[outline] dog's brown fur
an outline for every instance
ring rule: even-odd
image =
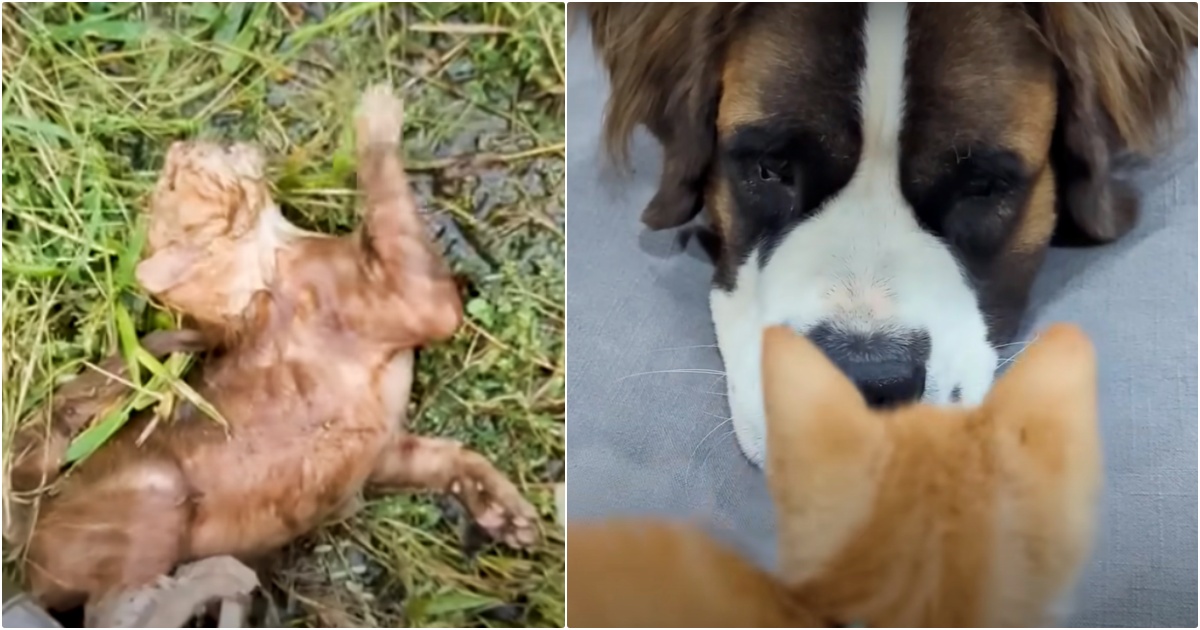
[[[780,559],[779,577],[768,576],[694,528],[651,521],[569,525],[569,625],[624,627],[768,626],[965,627],[1035,626],[1052,621],[1048,615],[1074,582],[1089,552],[1102,473],[1096,406],[1095,358],[1090,343],[1079,330],[1061,324],[1046,331],[999,382],[979,409],[939,408],[916,405],[893,411],[870,411],[858,391],[813,345],[783,327],[768,329],[764,336],[764,382],[769,445],[767,473],[777,512]]]
[[[398,154],[402,122],[401,106],[386,88],[366,92],[358,119],[359,184],[365,198],[365,222],[359,231],[342,239],[307,233],[287,223],[271,201],[257,150],[244,145],[225,147],[198,141],[172,146],[151,205],[148,255],[137,271],[146,289],[166,304],[189,315],[216,351],[190,381],[228,422],[228,431],[187,404],[137,444],[151,418],[139,417],[57,484],[54,495],[43,496],[27,542],[26,567],[32,595],[52,610],[101,600],[151,583],[185,561],[227,554],[246,559],[271,551],[353,506],[362,488],[430,490],[454,494],[483,528],[513,546],[531,545],[537,537],[537,514],[510,482],[483,457],[450,440],[412,436],[404,430],[413,372],[413,348],[450,336],[461,322],[461,302],[453,279],[427,237]],[[26,442],[32,452],[20,482],[54,476],[64,443],[91,418],[55,413],[51,440]],[[183,348],[152,337],[155,355]]]
[[[609,151],[620,161],[626,160],[628,138],[638,124],[644,124],[663,144],[665,156],[659,191],[643,213],[643,220],[654,229],[678,226],[695,216],[702,208],[698,190],[703,186],[715,145],[716,96],[720,78],[721,46],[742,4],[635,3],[624,5],[592,5],[587,8],[593,37],[609,70],[613,96],[608,102],[605,118],[605,142]],[[642,55],[656,55],[653,60]]]
[[[1115,240],[1132,228],[1136,218],[1136,199],[1111,177],[1112,154],[1125,149],[1149,151],[1179,92],[1184,67],[1197,39],[1197,11],[1195,3],[1027,3],[1026,27],[1037,34],[1053,56],[1060,79],[1057,120],[1058,135],[1053,157],[1060,180],[1060,201],[1064,238],[1100,242]],[[702,207],[707,174],[714,158],[718,104],[727,45],[752,5],[705,3],[613,4],[590,3],[586,9],[596,47],[610,74],[611,92],[604,127],[605,144],[618,163],[625,162],[627,140],[638,125],[645,125],[664,146],[664,168],[659,190],[643,213],[643,221],[653,229],[676,227],[693,219]]]
[[[1092,3],[1041,3],[1033,14],[1040,34],[1060,62],[1062,78],[1059,99],[1059,131],[1054,158],[1058,165],[1060,207],[1068,219],[1065,238],[1075,241],[1107,243],[1125,234],[1136,225],[1138,206],[1134,191],[1113,176],[1112,157],[1122,150],[1149,153],[1161,137],[1159,133],[1175,105],[1190,51],[1197,46],[1197,5],[1193,3]]]

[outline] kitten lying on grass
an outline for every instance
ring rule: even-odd
[[[569,524],[569,626],[615,627],[983,627],[1040,626],[1057,622],[1051,616],[1072,588],[1090,552],[1102,470],[1097,422],[1095,357],[1090,343],[1081,330],[1058,324],[1042,334],[998,382],[980,408],[944,408],[916,405],[890,411],[869,410],[855,387],[807,340],[780,326],[765,332],[763,367],[769,448],[767,478],[778,511],[779,574],[764,573],[691,525],[646,519]]]
[[[170,419],[149,430],[153,414],[138,414],[70,474],[56,480],[68,443],[126,386],[94,373],[65,388],[44,423],[29,423],[14,436],[12,490],[31,494],[42,484],[57,482],[33,510],[24,510],[5,532],[25,546],[25,569],[32,597],[52,611],[86,604],[89,625],[134,624],[186,615],[197,602],[164,601],[162,597],[239,598],[255,586],[254,574],[237,563],[269,553],[356,507],[360,491],[432,491],[453,494],[482,529],[512,547],[527,547],[539,540],[538,514],[504,475],[481,455],[450,439],[413,435],[405,429],[416,347],[450,337],[461,323],[462,308],[457,285],[427,235],[401,161],[402,105],[387,87],[377,86],[364,93],[357,119],[358,176],[365,212],[361,228],[340,238],[305,232],[287,222],[270,196],[260,152],[250,145],[183,142],[172,145],[151,202],[146,258],[138,265],[137,278],[149,294],[185,315],[194,330],[153,333],[144,341],[151,356],[203,349],[212,351],[188,381],[227,421],[223,427],[190,404],[179,404]],[[186,579],[209,587],[188,591],[174,586]],[[162,579],[181,565],[189,567],[170,580]],[[119,374],[121,360],[106,364]]]

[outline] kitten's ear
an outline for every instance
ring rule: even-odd
[[[156,252],[139,262],[136,268],[135,275],[140,285],[151,295],[159,296],[177,286],[193,269],[202,257],[202,253],[193,248],[181,246],[168,246]]]
[[[1094,540],[1098,503],[1103,481],[1103,457],[1097,420],[1095,355],[1091,343],[1083,333],[1073,326],[1056,325],[1043,332],[999,382],[985,401],[982,412],[993,424],[998,456],[1005,462],[1009,482],[1022,489],[1020,500],[1048,518],[1037,529],[1045,544],[1056,550],[1057,572],[1065,583],[1081,566]]]
[[[814,344],[785,326],[775,326],[764,331],[762,369],[767,440],[767,478],[777,511],[781,574],[789,581],[802,581],[844,545],[846,539],[868,515],[878,486],[879,465],[885,445],[885,419],[871,412],[857,388]]]
[[[985,400],[985,409],[998,412],[1015,412],[1040,416],[1085,416],[1094,421],[1096,413],[1096,361],[1093,347],[1086,335],[1077,327],[1067,324],[1056,324],[1043,331],[1021,355],[1012,368],[999,379]]]
[[[1069,325],[1056,325],[1047,330],[1026,350],[1013,368],[999,380],[984,403],[983,412],[994,424],[1004,452],[1015,453],[1019,459],[1015,467],[1031,486],[1051,494],[1044,499],[1056,503],[1063,512],[1062,526],[1071,531],[1079,544],[1089,540],[1095,504],[1103,476],[1102,453],[1097,418],[1096,363],[1093,346],[1081,330]]]
[[[811,433],[838,433],[837,427],[855,426],[870,416],[865,401],[855,386],[817,347],[804,337],[781,325],[768,328],[763,336],[762,372],[768,443],[786,450],[793,444],[812,439]]]

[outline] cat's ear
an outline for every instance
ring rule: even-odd
[[[858,524],[868,517],[877,489],[885,436],[884,419],[872,412],[856,387],[814,344],[785,326],[775,326],[764,331],[762,365],[767,442],[767,478],[777,512],[781,574],[789,581],[803,580],[840,549]]]
[[[1053,499],[1065,513],[1064,526],[1078,533],[1081,541],[1085,540],[1102,476],[1102,456],[1097,417],[1096,359],[1092,344],[1081,330],[1069,325],[1056,325],[1044,331],[994,387],[984,404],[983,412],[995,425],[1002,444],[1016,450],[1021,460],[1015,467],[1035,486],[1054,493]]]
[[[865,401],[856,387],[814,344],[788,327],[780,325],[765,329],[763,337],[762,372],[768,443],[782,448],[802,440],[806,442],[816,436],[810,434],[827,434],[833,440],[845,429],[851,430],[870,415]]]
[[[157,296],[174,288],[188,275],[192,272],[202,257],[202,252],[190,247],[175,245],[171,245],[155,252],[138,263],[135,274],[140,285],[150,294]]]
[[[1079,567],[1086,557],[1095,535],[1097,505],[1103,483],[1103,457],[1097,420],[1096,359],[1091,343],[1083,333],[1073,326],[1056,325],[1043,332],[995,386],[985,401],[982,413],[994,425],[997,455],[1004,460],[1010,483],[1022,489],[1019,500],[1033,506],[1037,513],[1054,515],[1038,531],[1055,553],[1061,568]]]
[[[1090,341],[1080,329],[1070,324],[1056,324],[1043,331],[1020,356],[1013,367],[998,380],[987,397],[984,405],[987,410],[1022,415],[1078,417],[1094,421],[1096,413],[1096,363],[1094,350]]]

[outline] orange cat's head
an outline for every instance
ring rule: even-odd
[[[878,626],[982,626],[1039,624],[1072,586],[1090,550],[1102,466],[1096,414],[1096,372],[1093,348],[1084,333],[1069,325],[1057,325],[1045,331],[1023,354],[978,408],[914,406],[882,411],[870,409],[852,383],[812,344],[786,327],[769,328],[764,335],[763,370],[768,442],[767,474],[778,513],[782,575],[810,605],[847,622]]]
[[[150,199],[146,248],[137,270],[137,279],[145,290],[167,306],[188,315],[203,326],[227,327],[242,316],[254,293],[265,288],[274,272],[275,254],[296,230],[283,218],[272,198],[264,171],[265,162],[260,149],[243,143],[228,145],[205,141],[175,142],[168,151],[162,173]]]

